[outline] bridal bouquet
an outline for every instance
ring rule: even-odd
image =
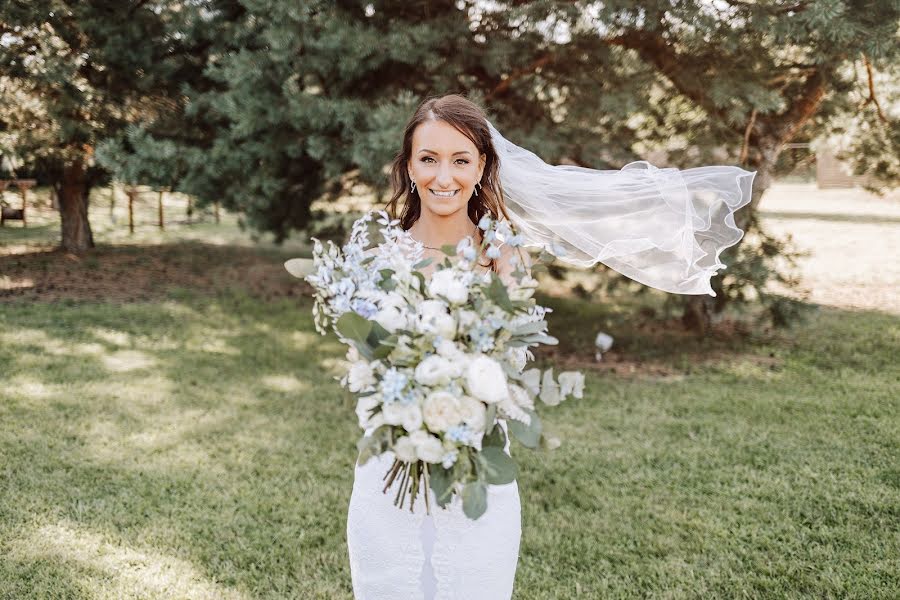
[[[401,509],[408,495],[411,511],[419,492],[430,487],[442,508],[457,494],[461,496],[465,515],[476,520],[487,508],[487,485],[509,484],[517,477],[517,465],[506,451],[507,434],[527,448],[553,448],[560,442],[543,434],[537,404],[556,405],[569,396],[582,398],[585,377],[580,372],[563,372],[554,380],[552,370],[525,369],[533,346],[558,343],[547,332],[545,316],[551,310],[538,305],[533,297],[537,283],[527,270],[520,237],[506,223],[484,217],[478,225],[483,232],[480,244],[469,238],[442,249],[445,255],[429,278],[422,272],[434,259],[421,259],[424,248],[383,211],[367,214],[354,223],[348,243],[341,248],[315,240],[313,260],[295,259],[285,264],[292,274],[304,277],[315,289],[314,317],[316,329],[323,334],[332,329],[347,346],[347,371],[339,381],[351,392],[359,395],[356,410],[360,428],[372,432],[358,440],[359,464],[390,450],[396,458],[385,476],[384,493],[399,481],[394,501]],[[512,281],[504,282],[496,273],[479,271],[478,257],[501,259],[501,243],[511,247]],[[377,245],[369,242],[374,229],[381,240]],[[426,510],[430,512],[429,495],[425,493]]]

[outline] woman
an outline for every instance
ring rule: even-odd
[[[480,233],[476,225],[484,214],[511,220],[527,245],[543,246],[562,260],[584,267],[600,262],[639,282],[670,293],[716,295],[709,280],[725,266],[719,259],[721,252],[737,243],[745,233],[735,226],[734,212],[750,203],[754,173],[734,166],[706,166],[688,169],[657,168],[645,161],[635,161],[618,170],[597,170],[571,166],[554,166],[503,138],[478,107],[460,96],[451,95],[424,101],[406,127],[402,149],[392,167],[394,194],[388,206],[396,216],[398,201],[404,199],[400,225],[425,246],[425,255],[443,259],[440,247]],[[382,478],[395,457],[389,452],[356,468],[347,526],[352,578],[357,600],[502,600],[511,598],[521,535],[520,504],[517,483],[489,487],[488,511],[474,522],[463,515],[460,499],[456,497],[447,510],[439,509],[430,490],[432,513],[402,511],[393,505],[392,495],[382,493]],[[481,264],[507,278],[511,269],[508,252],[501,249],[501,257]]]
[[[518,557],[521,531],[520,504],[517,483],[489,487],[488,511],[474,522],[464,515],[458,496],[446,510],[438,507],[432,491],[428,490],[432,514],[427,516],[421,497],[413,514],[393,505],[393,493],[383,494],[383,476],[395,458],[390,451],[357,467],[348,515],[347,536],[354,593],[357,600],[503,600],[511,597]],[[456,244],[464,237],[480,235],[476,225],[484,214],[506,218],[498,176],[499,163],[486,118],[477,106],[460,96],[452,95],[423,102],[406,127],[402,149],[394,162],[392,172],[394,194],[388,208],[396,215],[398,200],[404,198],[400,225],[424,246],[425,257],[444,258],[441,245]],[[483,257],[482,268],[495,270],[503,277],[508,277],[511,269],[507,253],[494,261]]]

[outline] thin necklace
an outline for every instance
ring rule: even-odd
[[[422,242],[413,237],[412,239],[421,244],[425,248],[438,251],[442,251],[442,248],[438,248],[426,245]],[[472,237],[474,238],[477,231],[477,226],[476,228],[471,235],[466,237]]]

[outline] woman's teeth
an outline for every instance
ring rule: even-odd
[[[433,190],[434,189],[430,190],[434,195],[441,197],[446,197],[448,198],[453,196],[460,190],[445,191],[441,191]]]

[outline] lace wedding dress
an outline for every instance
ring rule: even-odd
[[[520,502],[517,483],[488,486],[488,509],[480,518],[473,521],[463,514],[461,499],[457,496],[444,510],[438,506],[432,491],[428,489],[432,515],[426,515],[424,497],[420,495],[416,501],[414,514],[409,512],[407,503],[402,510],[393,504],[396,487],[383,494],[384,475],[395,458],[390,451],[356,468],[347,521],[347,537],[353,589],[356,600],[507,600],[511,598],[520,544],[521,529]],[[505,451],[510,454],[508,437]],[[499,421],[505,432],[505,421]]]

